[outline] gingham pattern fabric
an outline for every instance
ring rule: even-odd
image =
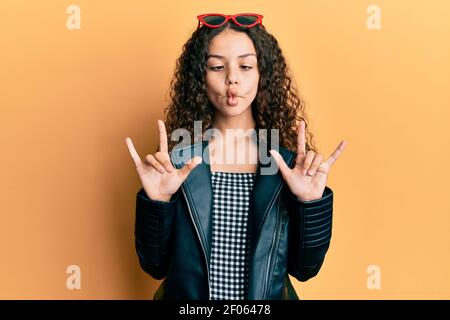
[[[211,290],[210,295],[210,300],[239,300],[246,299],[248,287],[248,267],[249,245],[248,223],[249,201],[249,197],[254,183],[255,173],[245,172],[221,172],[217,171],[211,173],[213,192],[213,210],[211,256],[210,261],[210,286]]]

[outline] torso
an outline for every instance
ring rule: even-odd
[[[211,300],[222,299],[245,299],[247,295],[249,254],[250,249],[248,227],[249,199],[257,169],[258,151],[256,143],[251,143],[251,138],[247,138],[242,141],[223,146],[213,139],[209,141],[208,146],[212,184],[214,193],[213,204],[212,235],[210,269],[211,296]],[[228,154],[234,156],[227,159],[223,156]]]

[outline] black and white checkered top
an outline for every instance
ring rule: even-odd
[[[253,187],[254,178],[256,174],[248,172],[228,172],[212,171],[211,173],[213,192],[213,204],[212,237],[210,265],[210,300],[241,300],[247,298],[248,280],[249,237],[248,230],[249,196]]]

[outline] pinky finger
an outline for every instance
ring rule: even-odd
[[[131,138],[127,137],[126,140],[126,144],[129,151],[129,153],[136,166],[138,166],[141,162],[141,160],[132,142]]]

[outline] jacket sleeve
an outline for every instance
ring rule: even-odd
[[[325,255],[329,247],[332,233],[332,225],[333,191],[327,185],[323,193],[322,198],[305,202],[299,201],[289,190],[287,193],[287,209],[289,214],[289,218],[288,269],[288,273],[295,277],[298,281],[305,281],[317,275],[324,261]]]
[[[143,188],[137,192],[136,205],[135,234],[135,246],[141,268],[154,278],[159,280],[164,278],[167,272],[168,261],[169,257],[170,239],[173,222],[176,210],[177,203],[179,199],[179,192],[176,192],[171,198],[169,202],[153,200],[148,197]]]

